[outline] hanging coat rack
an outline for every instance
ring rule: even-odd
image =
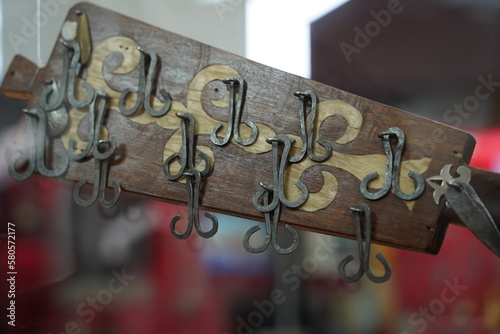
[[[360,240],[360,229],[353,222],[353,206],[370,213],[371,232],[365,234],[374,242],[392,247],[433,254],[439,251],[449,223],[468,226],[495,254],[500,255],[500,233],[495,220],[500,222],[500,210],[492,197],[500,192],[500,175],[468,166],[476,142],[472,136],[460,130],[390,107],[320,83],[283,72],[90,4],[75,5],[65,22],[77,22],[78,29],[73,35],[67,32],[55,46],[47,66],[40,69],[19,55],[14,59],[1,88],[6,96],[28,101],[28,108],[35,111],[23,116],[11,141],[8,158],[12,176],[20,181],[33,173],[80,184],[99,182],[98,188],[104,197],[103,187],[114,187],[116,196],[122,191],[176,204],[189,205],[194,216],[198,209],[266,221],[266,246],[256,248],[249,245],[249,237],[259,229],[250,229],[242,238],[247,249],[253,252],[263,251],[275,236],[277,223],[286,225],[289,232],[299,229]],[[41,122],[52,123],[55,110],[68,116],[63,132],[40,140]],[[96,92],[107,97],[105,119],[94,120]],[[57,175],[46,175],[40,167],[55,168],[62,162],[68,167]],[[84,139],[78,130],[89,116],[94,127]],[[106,148],[114,156],[95,156],[89,146]],[[42,158],[32,162],[34,148]],[[60,152],[68,152],[72,158],[67,162]],[[432,148],[423,152],[420,144],[424,142]],[[217,221],[214,215],[210,215],[215,232]],[[101,200],[109,207],[118,197],[110,201]],[[288,253],[273,242],[275,250]],[[188,139],[186,133],[185,119],[189,121]],[[26,135],[35,142],[25,144]],[[296,248],[295,242],[288,250]]]

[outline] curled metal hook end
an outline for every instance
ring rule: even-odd
[[[266,223],[266,232],[265,239],[263,243],[260,247],[255,247],[251,246],[249,241],[251,237],[254,233],[256,233],[261,230],[261,228],[258,224],[250,228],[245,234],[243,240],[243,246],[245,250],[251,253],[259,253],[263,252],[268,248],[271,238],[270,226]]]
[[[354,256],[350,254],[340,262],[339,265],[338,269],[340,274],[342,278],[345,282],[350,283],[358,281],[363,276],[364,272],[360,264],[360,266],[357,272],[351,276],[348,276],[346,272],[346,267],[353,259],[354,261]]]
[[[188,227],[186,231],[183,233],[178,233],[175,228],[176,223],[182,219],[180,215],[176,215],[178,216],[173,217],[170,223],[170,229],[175,238],[183,240],[183,239],[187,239],[191,233],[192,229],[192,226],[189,226],[190,224],[188,223]]]
[[[299,245],[299,237],[297,231],[288,225],[284,226],[287,231],[292,235],[293,239],[292,243],[289,247],[285,248],[283,248],[278,245],[276,241],[277,233],[277,221],[275,217],[274,227],[274,231],[272,240],[273,246],[278,253],[282,255],[287,255],[291,253],[297,249]],[[275,210],[275,215],[277,214]]]
[[[366,272],[367,277],[373,282],[376,283],[383,283],[387,281],[391,278],[392,274],[392,268],[388,261],[387,260],[381,253],[377,253],[375,257],[376,257],[379,262],[383,265],[384,269],[384,273],[382,276],[378,276],[374,275],[369,266],[370,265],[367,265]]]
[[[196,224],[195,223],[195,227],[199,235],[204,238],[209,238],[213,236],[217,233],[218,229],[218,220],[216,216],[208,212],[205,212],[204,216],[210,220],[212,221],[212,227],[209,231],[205,232],[201,230],[201,227]]]

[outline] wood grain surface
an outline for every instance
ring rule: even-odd
[[[316,133],[333,146],[333,153],[327,161],[318,163],[306,158],[288,168],[286,175],[286,193],[292,199],[300,196],[294,182],[301,180],[310,192],[308,200],[298,209],[283,208],[280,221],[295,228],[355,239],[354,218],[348,207],[366,202],[371,208],[373,223],[372,238],[374,242],[394,247],[429,253],[437,253],[446,232],[448,217],[442,215],[442,205],[434,204],[430,187],[415,201],[403,201],[390,192],[379,200],[371,201],[364,198],[359,191],[361,179],[376,170],[381,177],[370,184],[372,192],[381,187],[385,177],[385,152],[378,134],[392,127],[399,127],[406,135],[400,179],[403,191],[410,192],[414,187],[407,173],[412,170],[422,174],[424,179],[438,174],[445,164],[459,165],[469,163],[475,142],[469,134],[458,130],[314,81],[289,74],[163,30],[90,4],[78,4],[68,15],[67,20],[77,21],[75,10],[85,11],[88,19],[93,47],[92,56],[82,77],[96,89],[103,89],[110,95],[109,110],[102,133],[102,137],[113,136],[117,141],[117,156],[110,166],[108,185],[114,180],[120,183],[123,191],[152,199],[186,205],[187,197],[185,184],[166,180],[162,165],[169,155],[178,151],[180,144],[180,120],[174,113],[191,112],[196,120],[196,148],[210,155],[213,170],[203,181],[201,204],[202,209],[263,221],[263,215],[252,206],[252,199],[261,181],[268,184],[272,181],[271,146],[265,140],[278,134],[287,134],[296,140],[292,154],[300,152],[301,144],[298,113],[302,102],[293,94],[298,91],[312,90],[318,97]],[[137,89],[139,56],[136,46],[156,52],[161,60],[161,67],[157,76],[156,95],[163,88],[172,96],[172,107],[166,115],[158,118],[150,116],[142,110],[129,118],[119,113],[118,102],[120,94],[126,88]],[[244,147],[233,141],[224,147],[215,146],[210,140],[210,132],[217,123],[223,123],[222,134],[227,124],[227,110],[228,102],[226,85],[219,80],[241,75],[248,85],[242,119],[256,123],[260,131],[256,144]],[[34,80],[29,106],[36,107],[45,81],[61,76],[63,45],[57,44],[46,68],[25,75],[25,83]],[[52,151],[57,147],[67,147],[68,138],[74,138],[78,145],[84,145],[88,129],[87,110],[70,110],[70,127],[61,137],[53,139],[47,150]],[[71,161],[69,169],[59,180],[76,182],[84,178],[92,181],[95,161],[89,157],[82,162]],[[22,139],[26,130],[22,121],[11,144],[10,154],[18,150],[27,151]],[[249,128],[243,123],[240,128],[243,139],[249,136]],[[2,87],[4,92],[11,91],[12,82],[7,78]],[[163,103],[156,97],[151,97],[152,105],[159,109]],[[321,155],[321,148],[315,143],[315,152]],[[10,69],[18,69],[20,65],[15,62]]]

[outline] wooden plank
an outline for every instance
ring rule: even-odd
[[[111,110],[105,122],[106,132],[117,139],[119,156],[110,166],[108,185],[114,180],[120,183],[124,191],[162,201],[184,204],[188,201],[185,184],[166,180],[163,170],[163,162],[180,147],[180,119],[174,114],[190,112],[196,119],[196,147],[210,156],[213,166],[212,172],[204,181],[201,199],[202,209],[263,221],[263,215],[252,206],[252,199],[262,181],[269,184],[272,180],[271,147],[265,140],[279,134],[286,134],[297,140],[291,154],[297,153],[301,147],[298,112],[302,105],[293,92],[311,90],[318,96],[318,120],[315,126],[322,138],[332,145],[332,155],[326,162],[318,163],[308,159],[289,167],[286,182],[287,195],[292,199],[299,197],[295,182],[300,179],[308,188],[310,193],[307,202],[297,209],[283,208],[280,221],[296,228],[355,239],[353,216],[348,207],[361,203],[368,203],[372,209],[373,223],[372,240],[377,243],[421,252],[434,253],[438,251],[446,232],[447,222],[441,214],[442,208],[432,202],[432,188],[427,187],[416,201],[403,201],[391,193],[379,200],[369,201],[362,196],[359,189],[361,179],[376,170],[381,177],[370,185],[375,189],[383,186],[386,158],[379,134],[391,127],[400,127],[407,137],[402,159],[401,186],[404,192],[413,191],[413,182],[407,175],[411,169],[426,177],[437,175],[444,165],[469,163],[475,140],[467,133],[346,92],[323,84],[286,73],[160,29],[90,4],[79,4],[72,9],[66,20],[76,21],[75,10],[87,12],[94,51],[83,76],[96,89],[103,89],[112,97],[108,105]],[[122,90],[137,87],[140,55],[137,46],[156,52],[161,60],[161,70],[158,76],[157,92],[163,88],[169,92],[173,101],[171,109],[165,116],[155,118],[142,111],[130,117],[119,114],[118,101]],[[237,75],[243,76],[248,86],[242,119],[256,123],[260,132],[256,143],[245,148],[233,142],[223,147],[216,146],[210,142],[210,132],[219,121],[227,127],[227,87],[219,81]],[[30,107],[36,106],[45,81],[61,75],[63,45],[56,45],[46,68],[40,70],[35,79]],[[70,130],[55,140],[51,148],[67,147],[69,138],[74,138],[80,146],[85,146],[86,111],[70,110]],[[92,182],[95,161],[89,158],[82,162],[71,161],[68,171],[60,180],[76,182],[84,178]],[[242,138],[249,137],[249,129],[241,125]],[[163,104],[155,96],[152,100],[155,109]],[[322,154],[317,146],[316,153]]]
[[[33,88],[33,84],[39,69],[36,65],[27,59],[19,55],[16,55],[13,60],[9,69],[6,73],[2,86],[2,91],[7,97],[27,101],[31,99],[31,95]]]

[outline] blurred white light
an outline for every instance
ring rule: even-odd
[[[317,19],[348,1],[346,0],[309,0],[305,1],[295,0],[247,0],[246,5],[246,57],[269,66],[304,77],[310,78],[310,24]]]

